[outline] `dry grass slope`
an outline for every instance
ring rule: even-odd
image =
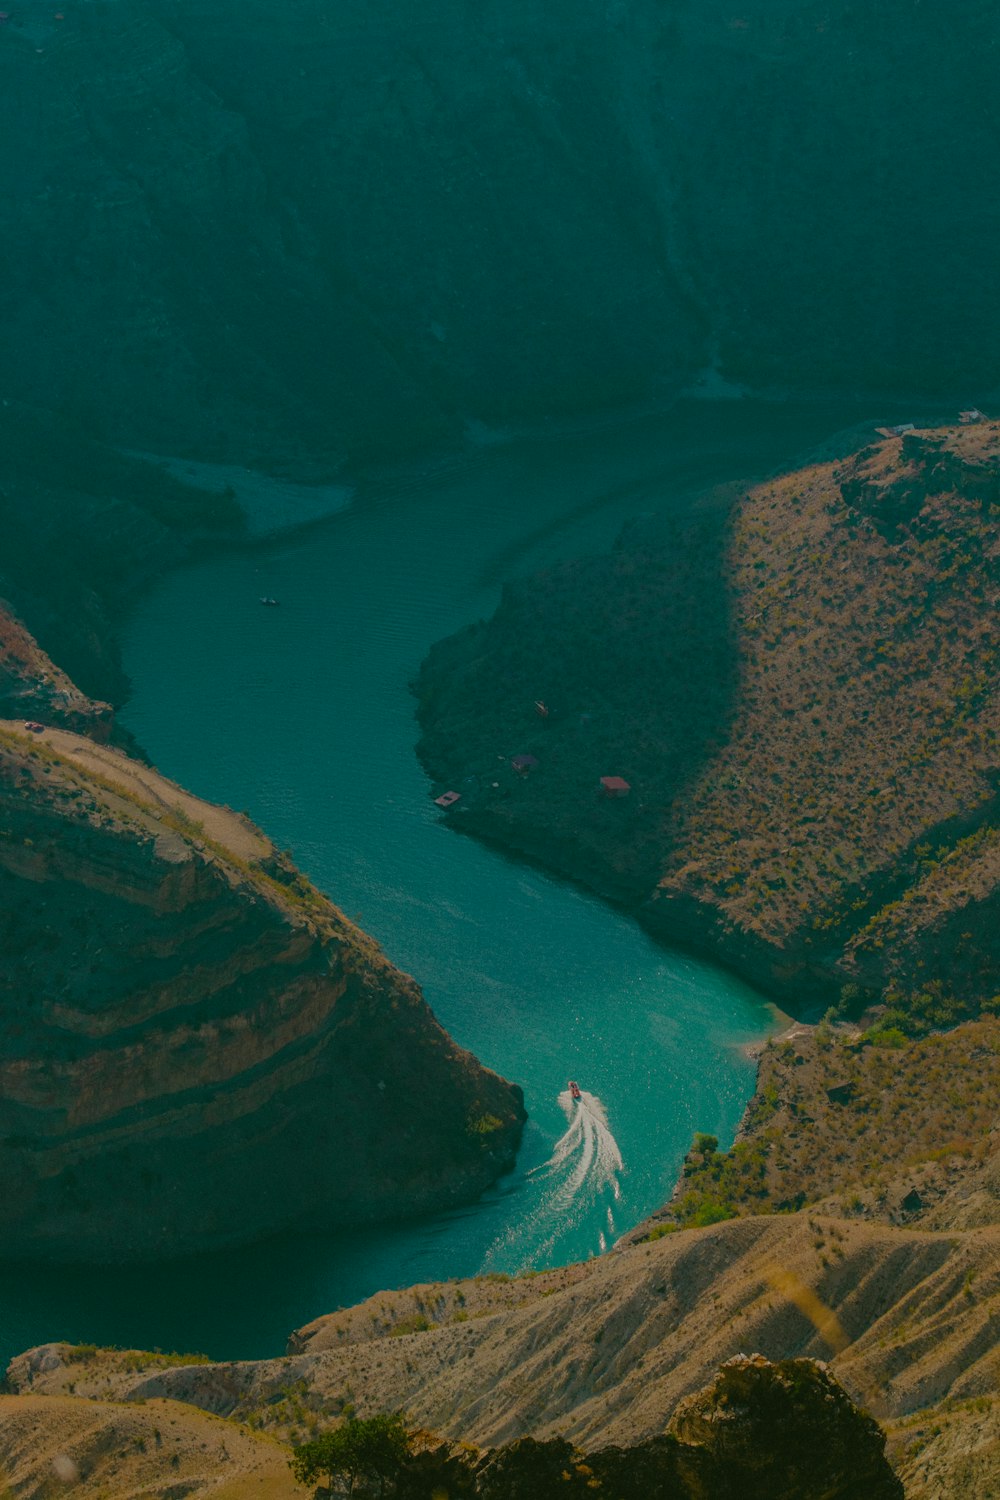
[[[825,1212],[904,1225],[924,1225],[944,1229],[1000,1222],[1000,1137],[995,1128],[1000,1108],[1000,1023],[991,1018],[908,1042],[884,1029],[860,1035],[845,1028],[800,1029],[789,1039],[769,1042],[761,1052],[757,1090],[746,1112],[738,1140],[728,1152],[718,1152],[712,1138],[698,1138],[687,1159],[673,1201],[655,1217],[653,1233],[666,1233],[672,1226],[707,1223],[733,1215],[782,1213],[821,1203]]]
[[[639,905],[654,928],[714,949],[799,1008],[852,984],[861,997],[884,997],[918,1029],[976,1012],[1000,991],[994,937],[1000,914],[1000,838],[995,825],[1000,772],[997,577],[1000,537],[1000,423],[880,438],[848,460],[816,465],[750,489],[722,517],[708,510],[681,528],[658,519],[631,527],[613,555],[565,565],[508,589],[494,619],[440,644],[426,661],[419,684],[425,762],[443,780],[472,776],[455,825],[503,842]],[[633,791],[622,803],[596,797],[599,776],[624,775]],[[539,769],[521,778],[496,758],[518,750],[535,754]],[[543,722],[532,713],[536,697],[553,710]]]
[[[361,1414],[401,1407],[423,1426],[487,1446],[523,1435],[563,1433],[586,1444],[633,1441],[662,1431],[680,1399],[702,1388],[726,1359],[752,1350],[773,1359],[814,1357],[828,1360],[849,1393],[880,1419],[900,1418],[948,1399],[963,1401],[990,1394],[1000,1373],[1000,1357],[990,1332],[1000,1296],[1000,1230],[993,1226],[957,1233],[924,1232],[815,1214],[745,1218],[617,1250],[556,1287],[517,1282],[518,1305],[394,1337],[364,1321],[334,1346],[258,1363],[170,1365],[98,1352],[84,1365],[52,1346],[15,1359],[9,1377],[17,1391],[81,1396],[181,1400],[286,1437],[300,1437],[351,1405]],[[457,1285],[471,1299],[475,1284]]]
[[[83,1500],[163,1500],[166,1496],[209,1500],[304,1500],[312,1491],[296,1483],[290,1473],[286,1451],[273,1441],[186,1405],[158,1400],[139,1405],[68,1397],[0,1396],[0,1475],[9,1487],[0,1490],[4,1497],[46,1497],[66,1493]]]

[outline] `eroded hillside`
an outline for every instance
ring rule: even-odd
[[[883,998],[917,1026],[975,1012],[1000,990],[994,945],[1000,898],[995,786],[1000,765],[996,595],[1000,490],[1000,425],[982,424],[881,438],[847,461],[819,465],[755,486],[728,511],[716,505],[682,523],[653,520],[633,527],[610,556],[585,559],[508,588],[495,617],[434,648],[419,682],[424,762],[441,781],[464,785],[454,824],[517,847],[639,907],[654,930],[710,948],[798,1007],[849,991],[854,1003]],[[496,765],[498,755],[533,754],[539,764],[526,775]],[[623,776],[632,790],[622,800],[599,797],[600,777]]]
[[[459,1282],[378,1295],[346,1317],[336,1314],[295,1342],[304,1352],[258,1363],[212,1364],[129,1353],[44,1346],[12,1361],[8,1377],[13,1391],[47,1399],[72,1393],[87,1401],[183,1402],[284,1440],[301,1441],[347,1414],[404,1408],[414,1423],[477,1445],[493,1446],[529,1434],[542,1438],[565,1435],[587,1451],[648,1440],[665,1431],[682,1402],[713,1380],[717,1365],[752,1350],[775,1360],[806,1357],[826,1361],[847,1392],[889,1427],[904,1476],[912,1457],[938,1484],[983,1441],[986,1463],[994,1463],[992,1401],[998,1363],[990,1332],[1000,1272],[1000,1245],[995,1228],[966,1233],[923,1233],[799,1213],[738,1220],[621,1249],[567,1273],[561,1286],[550,1275],[505,1283]],[[947,1426],[952,1438],[935,1457],[927,1453]]]
[[[689,1157],[672,1205],[604,1257],[519,1279],[493,1275],[379,1293],[360,1305],[323,1316],[292,1335],[285,1358],[237,1363],[48,1344],[13,1360],[7,1377],[11,1390],[37,1401],[184,1403],[283,1442],[298,1442],[350,1415],[404,1408],[414,1424],[487,1448],[522,1438],[567,1438],[587,1453],[657,1441],[666,1428],[685,1441],[700,1408],[711,1414],[729,1377],[738,1385],[747,1357],[824,1360],[845,1391],[889,1430],[891,1458],[911,1500],[990,1494],[1000,1478],[995,1393],[1000,1361],[993,1328],[1000,1299],[1000,1196],[994,1187],[997,1022],[967,1023],[950,1034],[897,1045],[867,1041],[848,1031],[798,1029],[763,1053],[758,1091],[736,1146],[723,1154],[703,1138]],[[758,1476],[783,1452],[779,1433],[757,1434]],[[686,1212],[693,1196],[709,1215]],[[792,1197],[801,1190],[807,1206],[797,1212]]]
[[[67,1490],[84,1500],[148,1500],[164,1495],[209,1497],[213,1500],[306,1500],[314,1491],[296,1483],[289,1470],[287,1450],[273,1441],[178,1403],[155,1401],[144,1404],[84,1401],[71,1396],[55,1399],[1,1395],[0,1400],[0,1472],[16,1494],[32,1498]]]
[[[996,301],[990,296],[999,210],[981,175],[999,145],[992,95],[998,17],[986,0],[966,0],[961,12],[890,0],[875,15],[848,0],[705,0],[696,7],[498,0],[479,7],[300,0],[292,11],[257,0],[135,0],[129,6],[76,4],[57,14],[46,0],[21,0],[0,30],[0,89],[10,108],[0,153],[6,192],[0,216],[7,263],[0,299],[7,337],[0,358],[2,392],[84,421],[102,437],[178,452],[384,451],[461,433],[467,421],[495,424],[673,395],[710,367],[762,389],[985,392],[998,383]]]
[[[680,1225],[707,1223],[739,1213],[774,1213],[820,1204],[824,1212],[911,1227],[953,1229],[1000,1223],[1000,1138],[995,1127],[1000,1105],[1000,1023],[983,1019],[907,1042],[896,1029],[879,1027],[862,1034],[845,1027],[796,1028],[782,1040],[769,1042],[760,1053],[757,1089],[732,1149],[720,1152],[715,1137],[700,1135],[687,1159],[672,1202],[654,1218],[656,1235]]]
[[[75,1260],[151,1258],[249,1240],[291,1224],[356,1223],[434,1207],[474,1196],[510,1165],[524,1115],[518,1092],[454,1045],[434,1019],[417,989],[242,816],[200,801],[134,760],[64,729],[33,733],[20,722],[0,723],[0,1029],[0,1160],[6,1188],[0,1208],[5,1254]]]
[[[814,1361],[769,1362],[760,1356],[741,1356],[725,1364],[710,1384],[680,1405],[667,1432],[633,1445],[582,1449],[563,1438],[516,1440],[481,1453],[469,1444],[449,1444],[427,1429],[409,1430],[407,1448],[375,1482],[381,1494],[407,1500],[445,1500],[448,1495],[474,1500],[631,1500],[640,1495],[666,1500],[716,1500],[737,1492],[747,1500],[902,1500],[903,1490],[885,1457],[885,1435],[871,1417],[857,1409],[829,1371]],[[137,1495],[217,1496],[219,1500],[252,1493],[268,1500],[306,1494],[280,1466],[290,1449],[229,1419],[208,1416],[189,1405],[159,1400],[137,1404],[99,1398],[31,1394],[0,1398],[0,1463],[22,1494],[42,1497],[50,1477],[74,1487],[84,1500],[136,1500]]]

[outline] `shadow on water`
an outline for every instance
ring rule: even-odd
[[[131,1269],[0,1267],[0,1343],[4,1354],[55,1338],[250,1357],[279,1353],[290,1330],[319,1314],[395,1285],[569,1261],[595,1254],[664,1201],[694,1129],[730,1138],[752,1087],[753,1071],[739,1045],[764,1034],[772,1020],[761,997],[718,968],[657,945],[626,916],[586,893],[509,860],[442,825],[413,752],[417,729],[409,687],[430,644],[496,608],[499,581],[589,551],[603,568],[624,522],[658,496],[680,514],[693,490],[771,466],[860,417],[858,411],[727,410],[695,412],[547,443],[536,439],[456,463],[359,485],[359,502],[306,539],[278,541],[270,551],[214,559],[166,578],[130,621],[124,660],[135,686],[125,722],[164,772],[210,798],[247,810],[420,982],[438,1017],[460,1043],[524,1087],[530,1116],[516,1172],[470,1207],[419,1221],[352,1233],[296,1234],[216,1256]],[[721,540],[710,518],[682,577],[676,554],[688,545],[681,514],[674,530],[644,548],[655,574],[674,577],[673,630],[692,639],[686,761],[708,754],[710,735],[730,710],[734,685],[726,660],[711,674],[704,665],[729,628],[720,575]],[[584,1105],[569,1121],[559,1095],[569,1073],[580,1078]],[[281,611],[261,611],[256,600],[266,592],[284,600]],[[489,754],[510,753],[508,725]],[[684,771],[680,730],[674,771]]]
[[[141,1266],[40,1268],[26,1264],[3,1266],[0,1282],[8,1292],[0,1306],[0,1346],[5,1357],[41,1341],[87,1342],[97,1337],[105,1344],[207,1354],[220,1358],[260,1357],[281,1352],[292,1329],[310,1317],[363,1299],[375,1290],[436,1279],[447,1255],[449,1275],[507,1272],[529,1269],[567,1230],[597,1212],[602,1224],[595,1250],[611,1244],[624,1226],[614,1220],[625,1164],[600,1100],[585,1090],[578,1105],[565,1089],[557,1099],[568,1126],[553,1146],[530,1126],[525,1158],[550,1149],[548,1157],[502,1180],[476,1203],[402,1223],[355,1231],[286,1234],[242,1249]],[[454,1259],[455,1240],[468,1239],[468,1251]],[[517,1202],[516,1219],[509,1219],[509,1200]],[[518,1248],[529,1237],[531,1254]]]

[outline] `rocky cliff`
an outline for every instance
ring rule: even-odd
[[[875,18],[852,0],[706,0],[696,7],[555,0],[542,11],[526,0],[422,6],[301,0],[291,9],[254,0],[155,0],[70,6],[58,17],[44,0],[21,0],[0,30],[0,87],[9,115],[0,146],[5,256],[0,392],[82,420],[94,434],[176,452],[383,451],[489,424],[671,395],[709,368],[759,387],[981,393],[998,383],[996,301],[989,295],[999,212],[980,175],[999,145],[992,96],[998,17],[986,0],[967,0],[960,15],[909,0],[886,0]]]
[[[139,763],[63,729],[32,732],[8,720],[0,726],[0,1029],[0,1170],[5,1186],[0,1214],[5,1255],[80,1261],[149,1259],[245,1241],[285,1227],[391,1218],[472,1197],[510,1166],[524,1115],[518,1092],[450,1042],[417,990],[243,818],[195,799]]]
[[[113,727],[113,714],[110,705],[88,699],[42,650],[21,622],[0,599],[0,717],[44,718],[47,722],[76,730],[98,741],[107,740]]]
[[[434,648],[418,682],[425,764],[442,782],[477,776],[453,815],[455,826],[510,844],[634,905],[654,929],[713,951],[797,1008],[846,994],[849,1005],[883,998],[897,1017],[918,1028],[979,1011],[1000,989],[995,943],[1000,881],[995,824],[1000,708],[996,685],[996,516],[1000,493],[1000,424],[986,423],[880,438],[846,461],[815,464],[676,522],[653,519],[629,529],[613,555],[581,560],[509,588],[495,617]],[[497,769],[497,752],[533,754],[538,765],[526,774]],[[599,796],[599,779],[622,776],[632,790],[621,800]]]
[[[948,1035],[895,1045],[861,1040],[847,1029],[796,1029],[766,1052],[740,1141],[727,1153],[702,1137],[688,1158],[673,1204],[604,1257],[519,1279],[493,1275],[379,1293],[358,1306],[326,1315],[292,1334],[285,1359],[213,1364],[201,1358],[46,1345],[16,1358],[8,1371],[8,1387],[26,1401],[181,1403],[294,1443],[346,1414],[404,1408],[413,1420],[450,1438],[498,1450],[507,1477],[546,1454],[519,1449],[520,1440],[570,1445],[601,1480],[613,1474],[616,1451],[640,1458],[681,1496],[765,1492],[801,1498],[821,1476],[820,1494],[899,1493],[880,1469],[881,1438],[870,1418],[851,1417],[848,1396],[888,1429],[892,1462],[912,1500],[993,1494],[1000,1480],[995,1307],[1000,1285],[1000,1218],[995,1131],[997,1022],[966,1023]],[[717,1221],[685,1212],[689,1197],[714,1204]],[[0,1412],[0,1453],[14,1419]],[[788,1361],[828,1361],[829,1376],[815,1368]],[[808,1467],[816,1449],[825,1467]]]

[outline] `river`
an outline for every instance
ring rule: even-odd
[[[417,730],[409,684],[431,642],[494,609],[504,579],[564,556],[609,546],[625,518],[663,504],[683,506],[707,487],[784,463],[864,415],[855,409],[733,403],[690,402],[667,415],[498,442],[358,480],[352,505],[310,532],[186,568],[162,580],[131,619],[123,646],[134,691],[123,718],[161,770],[202,795],[248,811],[335,901],[376,936],[394,963],[416,976],[438,1017],[458,1041],[524,1088],[529,1118],[517,1170],[474,1205],[418,1222],[369,1231],[289,1236],[237,1252],[122,1272],[81,1268],[6,1270],[0,1278],[0,1339],[5,1355],[50,1337],[252,1358],[280,1352],[293,1326],[385,1287],[483,1272],[516,1272],[600,1253],[666,1198],[695,1129],[731,1139],[754,1080],[743,1046],[772,1030],[777,1018],[764,999],[723,969],[655,943],[630,917],[580,890],[461,836],[443,822],[414,753]],[[578,1078],[585,1098],[573,1122],[564,1086]],[[261,609],[264,594],[280,599],[279,609]]]

